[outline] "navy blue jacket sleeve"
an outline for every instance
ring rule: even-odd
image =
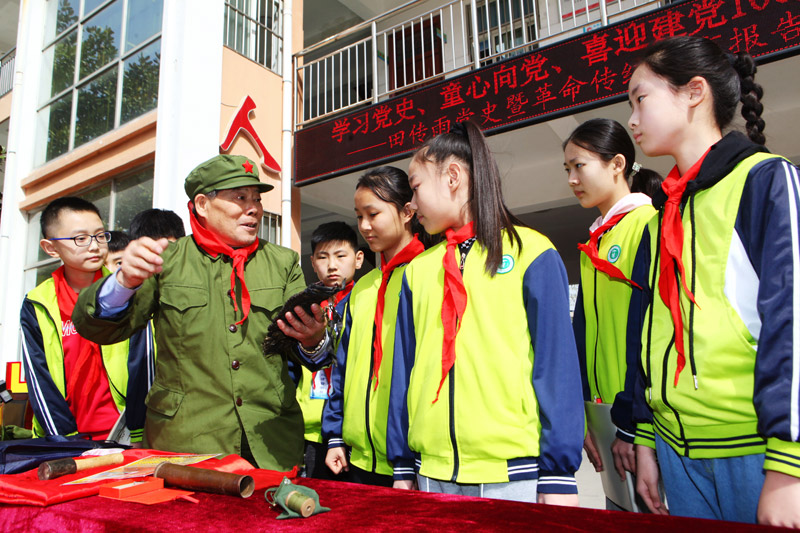
[[[542,493],[556,493],[571,494],[578,493],[574,475],[581,463],[584,437],[584,411],[577,351],[569,316],[569,294],[567,276],[561,258],[554,249],[549,249],[536,258],[526,270],[523,281],[523,290],[529,330],[534,353],[532,383],[539,406],[539,417],[541,425],[538,491]]]
[[[586,351],[586,324],[582,290],[582,284],[579,284],[577,298],[572,320],[573,331],[576,343],[578,358],[581,374],[581,381],[584,401],[589,401],[591,394],[588,379],[588,375]]]
[[[324,406],[322,416],[322,434],[324,441],[328,443],[328,448],[341,447],[346,446],[342,437],[342,430],[344,402],[343,393],[346,375],[346,362],[352,323],[351,308],[349,304],[350,294],[337,307],[337,311],[343,315],[343,329],[340,335],[331,372],[331,380],[329,397]],[[343,304],[343,309],[338,308]]]
[[[408,445],[408,431],[409,425],[407,395],[409,382],[415,359],[416,341],[413,318],[412,293],[404,273],[398,308],[395,337],[392,375],[387,426],[387,457],[394,467],[394,480],[415,480],[414,455]]]
[[[23,302],[20,316],[23,365],[29,390],[29,398],[35,415],[46,435],[69,435],[77,432],[77,427],[75,419],[64,397],[53,381],[46,358],[43,337],[36,315],[34,304],[26,298]],[[60,317],[54,325],[58,331],[62,330]]]
[[[798,279],[800,275],[800,184],[797,167],[782,159],[774,158],[761,162],[751,169],[744,188],[737,218],[730,256],[735,257],[735,247],[742,246],[748,260],[737,263],[737,292],[745,295],[731,302],[758,343],[755,372],[754,403],[758,417],[758,430],[763,436],[789,442],[798,442],[800,429],[800,347],[800,290]],[[767,459],[792,462],[796,466],[800,466],[800,457],[772,458],[768,442]],[[754,295],[757,290],[757,308],[747,305]],[[750,286],[749,293],[743,287]]]
[[[295,385],[295,387],[299,387],[302,377],[302,366],[292,358],[287,358],[287,365],[289,376]]]
[[[644,314],[649,298],[646,294],[646,285],[649,268],[649,256],[645,257],[639,254],[638,248],[631,275],[632,280],[643,289],[632,287],[632,292],[629,304],[626,333],[626,376],[623,390],[617,394],[612,405],[611,414],[612,420],[617,428],[617,437],[626,442],[633,443],[634,439],[636,426],[633,415],[633,406],[634,390],[641,359],[641,339]]]
[[[140,442],[143,434],[146,410],[145,399],[154,379],[155,367],[155,351],[152,321],[149,321],[145,329],[138,331],[132,335],[129,341],[128,376],[128,381],[126,397],[126,425],[131,432],[131,442]]]

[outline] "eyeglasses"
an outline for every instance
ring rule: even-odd
[[[73,240],[76,245],[80,247],[86,247],[90,246],[92,239],[96,240],[100,244],[105,244],[111,241],[112,236],[110,232],[106,231],[107,232],[101,232],[94,235],[82,234],[73,237],[59,238],[50,238],[49,241],[66,240]]]

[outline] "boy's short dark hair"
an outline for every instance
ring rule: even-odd
[[[42,213],[40,221],[41,233],[44,238],[54,238],[51,232],[53,227],[57,222],[61,212],[66,210],[77,212],[92,212],[102,219],[98,208],[90,202],[79,197],[67,196],[55,200],[48,204]]]
[[[311,253],[314,254],[317,247],[321,244],[332,242],[347,242],[352,248],[355,254],[358,250],[358,242],[357,235],[353,228],[344,222],[340,221],[333,222],[322,224],[315,229],[311,236]]]
[[[111,239],[108,243],[108,249],[109,253],[114,253],[122,251],[126,248],[131,241],[130,236],[126,232],[120,231],[110,231]]]
[[[185,236],[185,231],[182,219],[174,211],[158,209],[153,208],[143,211],[135,215],[130,225],[129,233],[132,240],[146,236],[153,239],[168,238],[180,239]]]

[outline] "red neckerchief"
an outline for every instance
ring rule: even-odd
[[[73,372],[66,379],[66,396],[73,397],[88,397],[92,389],[101,383],[100,374],[103,370],[102,355],[98,345],[80,336],[80,346]],[[56,297],[61,315],[69,317],[71,316],[77,301],[78,295],[68,283],[65,277],[63,264],[52,274],[55,284]],[[102,277],[102,268],[95,273],[93,283]]]
[[[194,240],[206,253],[215,258],[220,254],[231,257],[233,262],[233,267],[231,275],[231,297],[233,302],[234,310],[238,311],[235,289],[235,282],[237,278],[240,280],[242,289],[242,305],[243,317],[235,324],[240,325],[245,321],[250,311],[251,303],[249,292],[246,286],[244,275],[244,265],[249,256],[255,252],[260,241],[256,238],[252,244],[246,247],[235,249],[221,241],[218,235],[201,225],[194,214],[193,204],[190,200],[188,205],[190,214],[190,223]]]
[[[445,233],[447,242],[443,263],[444,269],[444,295],[441,314],[444,331],[442,354],[442,375],[433,404],[437,401],[446,376],[455,363],[455,339],[461,325],[461,319],[466,308],[467,300],[467,295],[460,268],[455,259],[455,250],[457,245],[475,236],[474,222],[470,222],[457,231],[448,228]]]
[[[340,292],[336,293],[333,297],[333,306],[336,307],[351,291],[354,285],[354,280],[350,280]]]
[[[377,304],[374,319],[374,325],[375,329],[373,345],[373,374],[375,381],[375,389],[377,389],[378,383],[378,374],[381,364],[383,352],[382,343],[382,323],[384,314],[385,302],[385,296],[389,280],[394,269],[401,265],[409,263],[415,257],[424,251],[424,246],[415,234],[412,240],[390,260],[387,264],[382,253],[381,256],[381,267],[382,275],[381,282],[378,293]]]
[[[682,260],[683,239],[684,235],[680,207],[681,200],[687,184],[697,176],[702,163],[708,151],[681,177],[677,165],[671,171],[662,184],[662,189],[667,196],[663,211],[660,240],[660,274],[658,286],[661,297],[672,317],[675,335],[675,345],[678,356],[674,383],[677,387],[679,376],[686,363],[684,346],[683,325],[680,302],[680,289],[681,285],[691,303],[697,305],[693,293],[686,287],[684,266]],[[680,276],[680,286],[676,277],[675,266],[677,266]]]
[[[346,284],[344,289],[334,295],[332,299],[333,307],[337,306],[351,291],[354,285],[354,280],[352,280]],[[322,370],[327,379],[328,391],[328,396],[330,393],[332,384],[331,383],[332,367],[328,366]],[[317,371],[312,372],[312,389],[314,384],[316,381]],[[329,308],[328,313],[328,320],[333,320],[332,312]]]
[[[579,250],[587,255],[594,267],[598,270],[607,274],[608,276],[622,280],[640,289],[639,285],[625,276],[621,270],[608,261],[600,258],[598,254],[598,242],[600,237],[607,231],[615,226],[629,212],[625,212],[613,216],[605,223],[590,234],[590,239],[588,244],[580,243],[577,245]]]

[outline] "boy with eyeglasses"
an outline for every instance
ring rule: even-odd
[[[42,213],[40,246],[49,256],[60,259],[63,264],[47,279],[26,295],[21,312],[23,359],[30,399],[34,412],[33,430],[35,436],[85,434],[96,440],[105,440],[126,407],[126,400],[135,384],[143,382],[139,375],[152,365],[152,343],[143,339],[102,346],[83,338],[76,332],[71,316],[80,291],[109,272],[104,266],[112,233],[105,230],[97,207],[88,201],[75,197],[64,197],[51,202]],[[139,427],[129,427],[132,442],[141,441],[142,429],[140,420]],[[130,416],[131,412],[146,408],[142,405],[127,405],[128,421],[144,419],[137,416]]]

